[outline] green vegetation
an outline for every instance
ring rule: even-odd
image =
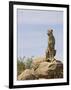
[[[25,69],[25,64],[21,61],[17,60],[17,75],[21,74],[23,70],[24,72]]]
[[[25,62],[25,67],[26,69],[30,69],[31,67],[32,62],[32,58],[28,58]]]
[[[17,75],[21,74],[25,69],[31,69],[32,60],[34,59],[30,58],[27,58],[25,61],[25,57],[23,60],[21,57],[20,61],[18,58],[17,63]]]

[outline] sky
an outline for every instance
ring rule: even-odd
[[[17,9],[17,57],[22,57],[27,56],[25,57],[37,56],[41,56],[45,55],[45,52],[47,48],[48,44],[48,38],[47,33],[49,28],[52,28],[53,30],[53,34],[55,38],[56,43],[55,44],[56,54],[56,58],[62,60],[63,60],[63,11],[56,11],[48,10],[44,11],[40,10],[31,10]]]

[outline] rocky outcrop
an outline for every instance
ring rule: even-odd
[[[34,60],[32,63],[32,69],[27,69],[22,72],[18,77],[18,80],[29,80],[40,79],[44,78],[42,79],[48,79],[59,78],[63,78],[63,65],[61,61],[57,60],[52,61],[48,62],[45,60]]]

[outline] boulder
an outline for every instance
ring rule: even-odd
[[[34,70],[36,70],[38,67],[40,63],[45,61],[45,57],[36,57],[38,58],[34,58],[33,62],[32,60],[32,65],[31,65]]]
[[[32,69],[28,69],[24,70],[18,77],[18,80],[31,80],[35,79],[34,70]]]
[[[42,62],[38,65],[40,66],[35,70],[35,73],[36,77],[41,78],[51,79],[54,78],[62,78],[63,76],[63,64],[59,61],[55,61],[51,62]]]

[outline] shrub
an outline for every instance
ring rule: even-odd
[[[17,75],[21,74],[23,70],[24,72],[25,69],[25,64],[21,61],[17,60]]]
[[[25,67],[26,69],[30,69],[31,67],[32,62],[32,58],[28,58],[25,63]]]

